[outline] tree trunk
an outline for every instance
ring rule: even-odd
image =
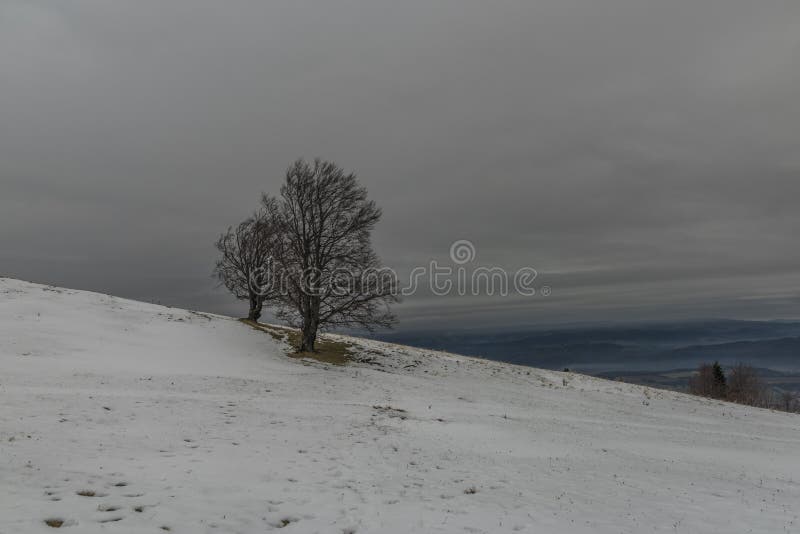
[[[250,295],[249,302],[249,308],[248,319],[257,323],[260,317],[261,317],[263,305],[263,300],[257,295]]]
[[[317,333],[317,326],[315,321],[310,322],[305,324],[304,323],[301,334],[301,344],[298,352],[315,352],[315,344]]]
[[[314,352],[317,333],[319,325],[319,311],[318,304],[314,298],[309,297],[301,329],[301,343],[299,349],[300,352]]]

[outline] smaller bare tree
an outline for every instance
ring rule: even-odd
[[[780,398],[780,404],[782,409],[788,412],[793,412],[797,410],[798,400],[798,396],[797,392],[787,391],[782,391]]]
[[[689,379],[689,392],[696,395],[712,398],[723,399],[726,397],[727,383],[723,369],[717,361],[713,364],[703,363],[698,368],[697,373]]]
[[[689,384],[688,388],[690,393],[696,395],[706,397],[712,397],[713,385],[713,372],[712,367],[709,363],[704,363],[699,365],[696,373],[689,378]]]
[[[738,363],[730,370],[728,382],[728,400],[742,404],[754,406],[761,406],[764,404],[766,389],[756,370],[753,366],[742,363]]]
[[[278,234],[276,230],[274,214],[276,207],[275,200],[265,196],[260,210],[236,226],[230,227],[220,236],[215,245],[221,255],[214,268],[214,276],[238,299],[247,300],[249,304],[248,319],[257,322],[261,316],[264,303],[273,300],[277,293],[277,287],[264,280],[270,274],[265,271],[271,265],[271,257]]]

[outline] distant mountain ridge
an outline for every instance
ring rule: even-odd
[[[703,321],[551,329],[498,332],[402,332],[376,336],[380,339],[415,346],[479,356],[518,364],[557,369],[567,367],[596,372],[619,370],[665,370],[679,368],[692,368],[702,361],[718,360],[727,365],[745,360],[759,367],[790,371],[800,370],[800,322],[773,321],[707,320]]]

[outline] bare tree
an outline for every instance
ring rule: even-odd
[[[703,363],[698,368],[697,372],[689,378],[689,392],[695,395],[706,397],[712,397],[713,385],[713,375],[712,366],[707,363]]]
[[[762,405],[765,398],[765,388],[764,384],[758,375],[755,368],[750,365],[742,363],[738,363],[730,370],[728,382],[728,400],[739,403],[754,406],[758,406]]]
[[[394,276],[387,276],[371,244],[371,233],[381,216],[381,211],[367,196],[367,192],[353,173],[346,173],[334,163],[317,159],[312,163],[299,159],[287,169],[285,182],[281,189],[280,221],[281,243],[277,257],[284,285],[278,312],[279,317],[300,328],[302,333],[299,351],[313,352],[318,331],[330,327],[356,326],[368,329],[391,326],[395,319],[388,305],[397,301]]]
[[[787,391],[782,391],[780,398],[780,405],[782,410],[789,412],[795,411],[798,401],[799,396],[798,396],[797,392]]]
[[[727,386],[724,372],[718,362],[714,362],[714,364],[702,363],[698,368],[697,373],[689,379],[689,392],[696,395],[712,398],[721,399],[725,398]]]
[[[274,199],[263,197],[262,208],[250,217],[235,227],[230,227],[219,238],[215,244],[221,255],[214,268],[214,275],[235,297],[249,302],[248,320],[256,321],[260,318],[265,301],[273,300],[277,295],[277,288],[265,282],[266,273],[265,269],[269,267],[276,242],[279,236],[276,230],[275,215],[277,204]]]

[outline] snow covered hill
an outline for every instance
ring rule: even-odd
[[[52,532],[55,527],[71,532],[194,533],[318,532],[323,533],[496,532],[566,533],[717,532],[800,532],[800,416],[777,413],[576,375],[540,370],[362,340],[354,340],[360,362],[339,366],[289,358],[284,343],[233,319],[135,302],[103,295],[0,279],[0,533]]]

